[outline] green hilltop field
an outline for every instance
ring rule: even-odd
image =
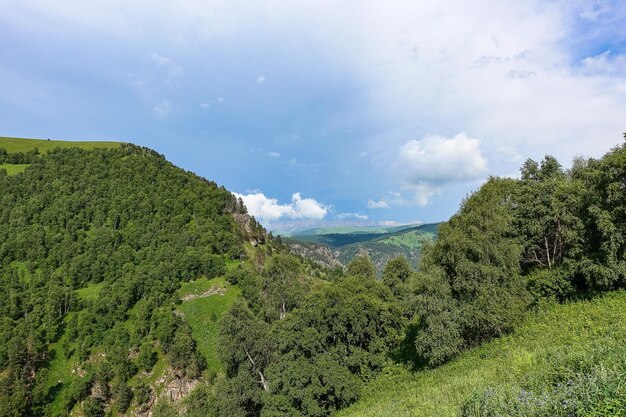
[[[35,148],[39,150],[40,153],[45,153],[57,148],[79,148],[88,150],[98,148],[117,148],[121,146],[122,142],[102,141],[66,141],[43,139],[13,138],[15,137],[0,137],[0,148],[5,148],[9,153],[20,152],[27,152]]]
[[[106,149],[113,148],[117,148],[121,146],[123,142],[97,141],[61,141],[45,139],[32,139],[8,137],[0,137],[0,149],[4,149],[9,153],[25,153],[37,149],[39,153],[46,153],[54,149],[61,148],[78,148],[88,150],[99,148]],[[30,164],[0,163],[0,169],[5,169],[8,175],[14,175],[23,172]]]

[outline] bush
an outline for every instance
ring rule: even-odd
[[[527,282],[528,288],[535,300],[544,299],[550,299],[562,302],[574,295],[575,289],[571,281],[568,271],[562,268],[556,269],[542,269],[536,270],[527,276]]]

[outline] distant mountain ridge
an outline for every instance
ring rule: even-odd
[[[306,230],[284,239],[294,253],[311,259],[319,263],[329,266],[339,263],[346,265],[355,256],[361,254],[368,254],[380,274],[388,260],[398,256],[405,256],[415,269],[417,268],[423,244],[436,238],[439,223],[416,225],[404,225],[388,227],[373,227],[319,228]]]

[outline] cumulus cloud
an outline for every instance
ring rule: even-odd
[[[450,138],[439,136],[428,136],[420,140],[411,140],[399,147],[396,163],[396,175],[404,181],[404,188],[413,194],[414,203],[420,206],[427,206],[433,197],[440,193],[441,187],[451,183],[466,183],[484,178],[487,173],[487,161],[482,152],[480,145],[480,140],[468,137],[465,133],[460,133]],[[389,205],[389,201],[381,200],[367,205],[371,208],[384,207],[383,203]],[[395,196],[397,201],[401,200],[401,196]]]
[[[598,55],[584,58],[582,62],[585,73],[596,74],[602,74],[610,76],[626,75],[626,54],[614,54],[610,51],[606,51]]]
[[[385,209],[390,207],[389,203],[384,200],[379,200],[375,201],[370,199],[367,203],[367,207],[371,209]]]
[[[479,179],[487,173],[487,162],[480,148],[480,141],[469,137],[463,132],[451,138],[440,136],[429,136],[420,140],[410,140],[399,148],[397,164],[399,169],[409,183],[414,184],[428,183],[435,184],[443,184],[459,180],[463,181]]]
[[[339,220],[343,220],[352,218],[358,220],[368,220],[368,216],[366,214],[358,213],[347,212],[343,212],[341,213],[337,213],[336,216]]]
[[[330,207],[311,198],[303,198],[299,192],[293,194],[291,204],[280,204],[277,199],[267,197],[261,192],[256,192],[245,195],[234,193],[235,196],[242,199],[250,214],[263,223],[267,223],[281,219],[312,219],[319,220],[324,218],[329,211]]]
[[[275,151],[269,151],[271,152],[267,152],[266,155],[273,158],[278,158],[280,157],[280,153]]]

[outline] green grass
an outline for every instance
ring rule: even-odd
[[[394,246],[403,247],[411,249],[420,249],[423,245],[425,241],[431,241],[435,239],[434,235],[427,233],[423,233],[416,231],[409,231],[411,232],[390,235],[390,236],[380,240],[377,240],[377,242]]]
[[[121,146],[122,142],[89,141],[64,141],[41,139],[32,139],[5,137],[0,137],[0,148],[6,149],[9,153],[26,152],[38,147],[39,153],[44,153],[57,148],[69,148],[76,147],[89,150],[89,149],[100,148],[116,148]]]
[[[62,340],[68,336],[64,335],[62,339],[50,345],[49,350],[51,359],[48,365],[48,372],[46,378],[45,390],[54,390],[55,386],[59,391],[53,396],[53,401],[46,405],[47,415],[63,415],[63,397],[62,393],[70,381],[76,377],[72,372],[78,363],[76,357],[66,358]],[[66,321],[71,319],[75,312],[70,312],[65,318]]]
[[[90,283],[85,287],[81,288],[76,291],[80,299],[84,301],[95,301],[99,297],[100,291],[105,283]]]
[[[227,311],[230,306],[241,293],[237,286],[230,285],[221,277],[210,280],[203,278],[183,284],[179,292],[180,297],[191,295],[200,295],[213,287],[222,287],[226,289],[224,295],[212,295],[185,301],[179,306],[192,330],[192,335],[197,344],[197,349],[205,358],[207,362],[207,371],[218,373],[222,370],[217,355],[218,319]]]
[[[0,169],[4,169],[6,170],[8,175],[13,175],[24,172],[24,170],[31,164],[0,164]]]
[[[359,402],[337,415],[344,417],[387,416],[458,416],[461,406],[470,399],[490,388],[498,390],[520,390],[527,385],[529,380],[554,378],[568,373],[568,363],[574,363],[567,355],[585,358],[595,353],[599,358],[606,346],[619,346],[622,359],[626,354],[626,292],[616,292],[593,300],[546,307],[543,311],[530,315],[519,329],[511,334],[466,352],[455,360],[439,368],[412,373],[399,365],[391,367],[368,386],[364,391]]]

